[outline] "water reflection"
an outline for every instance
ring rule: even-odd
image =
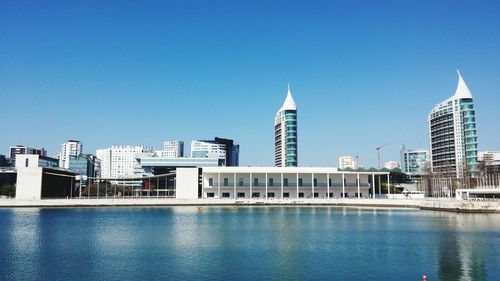
[[[441,235],[439,241],[439,264],[438,274],[441,280],[487,280],[487,272],[485,258],[487,251],[497,252],[497,247],[487,249],[484,234],[491,230],[495,230],[500,222],[498,215],[460,214],[441,214],[441,217],[436,221],[440,224],[435,226],[443,229],[446,235]],[[493,253],[494,257],[499,255]]]
[[[500,215],[459,214],[412,210],[335,207],[173,207],[165,208],[40,209],[0,209],[0,237],[4,237],[0,246],[0,280],[121,280],[125,279],[150,280],[249,279],[253,280],[318,279],[373,280],[417,280],[426,273],[430,280],[500,280],[498,271],[500,236]]]

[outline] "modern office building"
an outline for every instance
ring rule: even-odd
[[[223,159],[225,163],[226,156],[226,152],[225,145],[223,144],[219,144],[202,141],[192,141],[191,144],[191,157],[194,158],[212,158]]]
[[[297,107],[292,95],[289,84],[288,89],[287,96],[282,106],[275,115],[275,166],[280,167],[298,167],[298,148],[297,125]]]
[[[474,106],[472,95],[464,80],[458,71],[458,85],[454,95],[446,100],[436,105],[429,115],[428,119],[430,143],[431,165],[433,172],[449,176],[454,176],[461,178],[467,175],[474,175],[477,169],[478,159],[478,141]]]
[[[389,161],[384,164],[384,168],[389,169],[387,170],[399,169],[400,167],[400,163],[396,161]]]
[[[101,169],[101,177],[106,178],[121,178],[137,176],[136,169],[138,164],[136,161],[137,155],[146,155],[153,156],[155,153],[152,147],[141,145],[137,146],[123,145],[113,146],[111,148],[99,149],[95,152],[97,157],[100,161]]]
[[[173,158],[184,157],[184,142],[182,141],[165,141],[163,144],[163,150],[161,151],[157,151],[157,155],[160,157]]]
[[[59,155],[59,164],[61,168],[65,168],[68,169],[69,167],[70,156],[77,156],[81,154],[82,154],[83,149],[83,145],[81,141],[75,140],[69,140],[67,141],[61,145],[61,151]]]
[[[192,141],[191,146],[191,158],[214,158],[223,159],[225,166],[239,166],[239,145],[234,144],[234,140],[216,137],[215,136],[214,140],[206,140]]]
[[[47,156],[47,151],[43,148],[39,149],[28,147],[24,145],[17,145],[9,147],[9,152],[8,154],[11,160],[12,159],[15,163],[16,155],[24,155],[33,154],[43,156]]]
[[[402,144],[401,151],[401,171],[409,175],[412,179],[421,177],[424,169],[430,165],[430,159],[429,150],[425,149],[408,149]]]
[[[82,180],[83,185],[89,182],[92,183],[94,177],[100,177],[100,160],[95,156],[91,154],[81,154],[77,156],[70,155],[69,164],[68,170],[82,176],[83,182]],[[92,179],[88,182],[89,177]]]
[[[339,158],[339,169],[351,169],[355,170],[359,168],[358,158],[357,157],[349,156],[342,156],[340,157]]]

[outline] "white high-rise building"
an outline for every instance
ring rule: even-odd
[[[163,151],[160,151],[160,155],[157,156],[168,158],[173,158],[184,157],[184,142],[182,141],[165,141],[163,144]]]
[[[200,141],[192,141],[191,144],[191,157],[194,158],[217,158],[225,161],[226,157],[226,147],[224,144],[212,143]]]
[[[345,169],[349,168],[355,170],[359,168],[359,165],[357,157],[349,156],[343,156],[339,157],[339,169]]]
[[[391,170],[395,169],[399,169],[400,167],[400,163],[396,161],[389,161],[384,164],[384,168]]]
[[[70,156],[77,156],[81,154],[82,154],[83,149],[83,145],[81,141],[75,140],[69,140],[67,141],[61,145],[61,151],[59,155],[59,166],[62,168],[68,169],[69,168],[69,164]]]
[[[133,146],[127,145],[125,146],[112,146],[111,148],[99,149],[96,152],[96,156],[101,162],[101,177],[106,178],[123,178],[135,176],[136,161],[136,157],[142,155],[147,155],[154,156],[154,148],[147,146],[139,145],[141,146]]]
[[[478,159],[478,142],[475,113],[472,95],[469,89],[460,74],[458,72],[458,83],[457,88],[453,96],[435,106],[429,115],[428,120],[432,171],[436,173],[440,173],[461,178],[466,174],[474,175],[477,170]]]
[[[288,84],[288,89],[287,96],[282,106],[278,111],[275,116],[275,166],[280,167],[298,167],[298,148],[297,125],[297,107],[291,93],[290,87]]]

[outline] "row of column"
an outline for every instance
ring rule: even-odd
[[[233,173],[233,189],[234,187],[233,196],[236,200],[237,194],[236,173]],[[265,173],[265,198],[268,199],[268,173]],[[221,174],[222,173],[218,172],[218,195],[221,199]],[[342,173],[342,198],[345,198],[345,175],[346,174]],[[374,188],[375,180],[375,174],[372,174],[372,181],[371,185],[373,197],[371,198],[375,199],[375,186]],[[328,172],[327,177],[327,198],[330,198],[330,175]],[[248,173],[250,174],[249,187],[250,199],[253,193],[252,189],[252,185],[253,173]],[[315,188],[314,179],[314,172],[311,175],[311,188],[314,199]],[[357,197],[360,198],[360,175],[361,174],[357,173],[357,188],[358,190]],[[296,173],[296,186],[297,198],[299,193],[299,173]],[[283,198],[284,188],[283,178],[284,173],[281,173],[281,198]],[[388,194],[390,198],[390,175],[386,174],[387,178],[388,188]],[[379,197],[381,194],[381,181],[382,175],[379,175],[379,186],[378,191]],[[203,179],[203,188],[205,187],[204,185],[205,181]]]

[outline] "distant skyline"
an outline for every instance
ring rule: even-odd
[[[150,145],[160,149],[164,140],[184,140],[188,149],[191,140],[208,139],[216,136],[233,139],[240,145],[240,165],[274,166],[274,116],[284,101],[289,83],[297,106],[299,166],[336,166],[341,155],[358,155],[360,164],[366,167],[377,166],[376,146],[389,143],[381,152],[381,164],[391,160],[399,161],[399,150],[402,143],[408,148],[429,148],[427,117],[434,106],[454,94],[458,81],[456,69],[460,71],[473,95],[477,119],[479,150],[500,150],[499,109],[500,103],[500,3],[495,1],[176,1],[0,1],[0,154],[7,154],[9,146],[21,144],[36,148],[44,147],[52,157],[60,152],[61,144],[69,139],[82,140],[84,153],[95,153],[96,149],[114,145]]]

